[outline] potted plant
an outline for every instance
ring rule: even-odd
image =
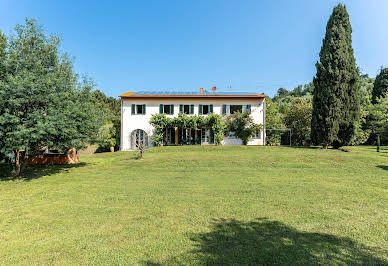
[[[115,138],[109,138],[107,141],[109,145],[110,148],[110,152],[114,152],[114,146],[116,145],[116,141]]]

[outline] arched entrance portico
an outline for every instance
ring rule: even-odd
[[[140,146],[148,147],[148,135],[144,130],[140,129],[137,129],[132,131],[130,139],[131,149],[134,150],[138,150]]]

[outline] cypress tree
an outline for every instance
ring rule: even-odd
[[[372,103],[375,104],[377,103],[377,99],[385,95],[388,90],[388,68],[381,68],[380,72],[376,77],[373,88],[372,93]]]
[[[311,137],[314,144],[321,145],[326,149],[328,145],[332,145],[336,148],[348,144],[354,136],[357,121],[358,123],[360,105],[359,102],[359,73],[354,56],[351,34],[352,30],[348,14],[344,5],[338,4],[333,10],[326,27],[326,33],[320,53],[320,61],[316,63],[317,72],[313,81],[314,85],[313,100],[313,108],[311,124]]]

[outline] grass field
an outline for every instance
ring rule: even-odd
[[[218,264],[295,264],[305,265],[316,264],[388,264],[388,149],[376,154],[374,147],[356,147],[350,152],[302,148],[229,146],[159,147],[146,151],[144,160],[135,160],[133,152],[123,152],[87,155],[81,155],[81,164],[74,166],[35,167],[21,180],[11,181],[4,178],[0,182],[0,264],[133,264],[156,265],[191,264],[213,265]],[[3,177],[6,170],[2,166]]]

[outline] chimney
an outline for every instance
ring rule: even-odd
[[[202,95],[204,91],[204,89],[202,88],[200,88],[200,94]]]

